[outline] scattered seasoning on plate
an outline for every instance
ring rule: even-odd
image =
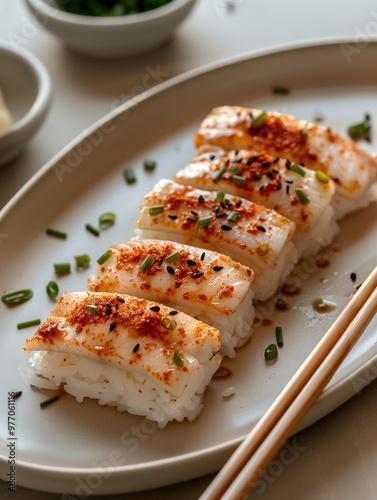
[[[352,272],[350,275],[350,279],[354,282],[356,282],[357,276],[355,272]]]

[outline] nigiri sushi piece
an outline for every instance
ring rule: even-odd
[[[274,210],[292,220],[296,226],[296,230],[292,239],[296,245],[300,258],[315,254],[323,247],[330,243],[338,230],[334,212],[331,203],[335,190],[334,184],[325,173],[320,174],[295,164],[288,160],[276,158],[264,152],[246,151],[248,150],[232,151],[218,150],[200,155],[175,175],[174,180],[178,183],[188,185],[207,190],[220,190],[246,199]]]
[[[253,270],[234,261],[229,257],[210,250],[205,250],[171,241],[155,240],[136,240],[110,247],[111,256],[103,265],[97,265],[92,276],[88,281],[88,289],[95,292],[108,292],[125,293],[159,302],[186,313],[217,328],[220,332],[221,353],[234,358],[236,348],[244,345],[251,335],[254,316],[253,295],[252,286]]]
[[[348,213],[370,204],[372,193],[370,187],[377,179],[377,158],[362,149],[354,142],[329,128],[298,119],[290,115],[281,113],[237,106],[222,106],[213,109],[209,115],[205,118],[195,136],[194,142],[197,148],[207,144],[215,145],[227,150],[248,149],[259,151],[265,151],[274,156],[287,158],[310,169],[323,171],[333,180],[336,186],[336,191],[333,202],[337,218],[341,218]]]
[[[180,185],[170,180],[162,179],[145,197],[145,203],[140,212],[136,227],[139,238],[171,239],[183,243],[221,252],[254,271],[253,288],[256,300],[265,300],[273,294],[289,273],[298,259],[296,248],[290,240],[295,230],[295,224],[277,212],[238,197],[196,189],[190,186]],[[203,277],[197,276],[197,287],[201,287]]]
[[[118,410],[147,417],[163,427],[171,420],[196,419],[202,407],[205,389],[220,364],[221,356],[216,354],[220,347],[219,331],[189,316],[153,302],[124,294],[81,292],[66,292],[59,299],[50,315],[31,338],[27,338],[24,349],[28,352],[34,352],[31,362],[36,374],[31,380],[32,385],[42,388],[56,389],[62,386],[66,392],[72,395],[81,403],[85,397],[96,399],[100,405],[116,406]]]

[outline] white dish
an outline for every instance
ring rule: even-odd
[[[359,284],[376,265],[377,221],[376,204],[343,220],[338,240],[342,247],[341,251],[330,250],[327,255],[330,265],[320,269],[310,260],[294,271],[302,294],[286,299],[293,309],[279,313],[271,305],[263,310],[272,323],[257,328],[250,343],[239,351],[236,359],[223,363],[234,372],[231,378],[212,382],[206,395],[204,411],[195,423],[171,424],[162,430],[141,418],[119,413],[90,400],[80,404],[66,397],[41,411],[38,403],[52,394],[31,389],[26,381],[30,370],[26,355],[22,350],[24,339],[33,334],[34,329],[16,331],[16,323],[37,317],[46,318],[52,306],[45,292],[47,281],[54,279],[53,262],[73,261],[74,255],[89,252],[94,262],[111,244],[129,239],[144,194],[162,177],[171,177],[193,154],[192,137],[201,120],[213,106],[221,104],[247,104],[289,112],[309,120],[319,114],[325,115],[326,123],[343,133],[348,125],[363,117],[365,111],[377,117],[377,77],[372,64],[377,55],[377,45],[371,43],[348,65],[338,43],[299,47],[242,57],[226,64],[174,79],[120,107],[96,124],[46,165],[9,203],[0,215],[1,293],[31,287],[35,297],[12,310],[1,304],[1,399],[6,401],[8,391],[24,391],[16,403],[17,439],[17,485],[48,491],[75,494],[106,494],[141,490],[181,481],[209,473],[220,468],[235,447],[263,413],[327,329]],[[301,424],[302,428],[326,415],[356,393],[376,376],[377,345],[375,339],[377,322],[373,321],[335,376],[328,388]],[[274,341],[275,324],[283,326],[285,344],[275,362],[266,365],[263,354],[265,346]],[[106,211],[118,213],[116,225],[103,231],[97,239],[85,230],[85,223],[97,224],[97,216]],[[84,289],[90,269],[57,279],[62,291]],[[336,302],[336,309],[325,315],[317,315],[310,304],[320,296]],[[6,480],[8,451],[3,433],[0,443],[0,476]],[[49,238],[43,233],[48,226],[70,233],[66,241]],[[139,181],[129,186],[122,180],[125,167],[133,167]],[[153,173],[145,173],[141,163],[147,157],[155,158],[159,164]],[[276,85],[289,87],[292,91],[290,96],[273,95],[270,89]],[[224,400],[222,393],[231,385],[235,387],[235,396]],[[7,406],[0,406],[0,420],[6,421]],[[356,284],[350,280],[350,272],[358,273]],[[374,142],[365,147],[373,151]]]
[[[31,138],[37,131],[43,122],[49,108],[52,88],[50,78],[44,66],[34,55],[19,47],[15,48],[12,44],[5,42],[0,42],[0,86],[14,122],[10,129],[0,135],[0,167],[8,163],[22,152]]]

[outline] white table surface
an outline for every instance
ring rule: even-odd
[[[151,53],[139,57],[112,61],[91,59],[76,55],[64,49],[58,40],[31,23],[31,18],[20,0],[0,0],[0,40],[18,40],[22,46],[36,55],[45,64],[52,78],[54,93],[51,110],[44,124],[22,157],[0,170],[0,208],[4,206],[23,184],[57,152],[97,119],[121,102],[138,92],[148,68],[158,68],[169,78],[194,68],[244,52],[289,42],[349,35],[353,40],[368,28],[371,37],[372,22],[377,19],[377,7],[373,0],[318,0],[311,2],[300,0],[233,0],[234,9],[223,10],[227,0],[199,0],[190,17],[181,25],[172,41]],[[357,396],[323,419],[289,440],[300,449],[294,461],[268,476],[266,483],[250,495],[250,500],[261,497],[267,500],[276,499],[331,500],[377,499],[377,381],[374,381]],[[185,500],[198,498],[213,476],[209,476],[185,483],[157,490],[112,497],[139,500],[180,498]],[[0,499],[48,500],[64,498],[60,495],[34,491],[18,487],[15,493],[8,491],[6,483],[0,480]]]

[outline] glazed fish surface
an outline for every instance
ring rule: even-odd
[[[290,240],[295,230],[295,224],[275,211],[235,196],[201,190],[188,186],[180,185],[170,180],[162,179],[145,197],[145,204],[141,209],[136,225],[139,238],[173,240],[183,243],[221,252],[254,271],[253,288],[256,300],[265,300],[273,294],[292,269],[298,258],[296,248]],[[197,286],[202,286],[198,277]]]
[[[220,348],[219,331],[187,315],[151,301],[122,294],[83,292],[66,292],[60,298],[49,317],[38,329],[32,338],[26,339],[25,352],[37,351],[30,360],[37,376],[32,377],[31,384],[41,388],[57,389],[62,386],[80,402],[86,397],[97,399],[100,405],[116,406],[118,410],[144,416],[163,427],[171,420],[195,419],[201,410],[204,392],[221,360],[217,352]]]
[[[287,160],[276,158],[264,152],[259,152],[242,150],[238,151],[217,150],[200,155],[178,172],[174,178],[176,182],[208,190],[220,190],[249,200],[274,210],[293,221],[297,227],[293,238],[299,253],[299,257],[306,257],[316,253],[331,242],[338,229],[335,219],[335,214],[331,204],[335,190],[334,184],[325,173],[313,171]]]
[[[202,249],[170,241],[156,240],[138,240],[110,247],[111,257],[101,265],[97,265],[92,276],[88,282],[88,289],[97,292],[108,292],[125,293],[160,302],[186,313],[219,329],[221,337],[221,352],[225,355],[234,357],[236,348],[244,344],[251,336],[254,317],[252,282],[253,271],[228,257],[217,252]]]
[[[206,144],[215,145],[227,150],[248,149],[259,151],[265,151],[273,156],[287,158],[310,169],[323,171],[334,181],[336,188],[333,204],[337,218],[341,218],[348,213],[368,205],[371,200],[372,192],[370,188],[377,178],[377,158],[361,149],[358,145],[329,128],[297,119],[291,115],[251,108],[236,106],[222,106],[213,109],[211,113],[205,118],[195,136],[195,144],[198,148]]]

